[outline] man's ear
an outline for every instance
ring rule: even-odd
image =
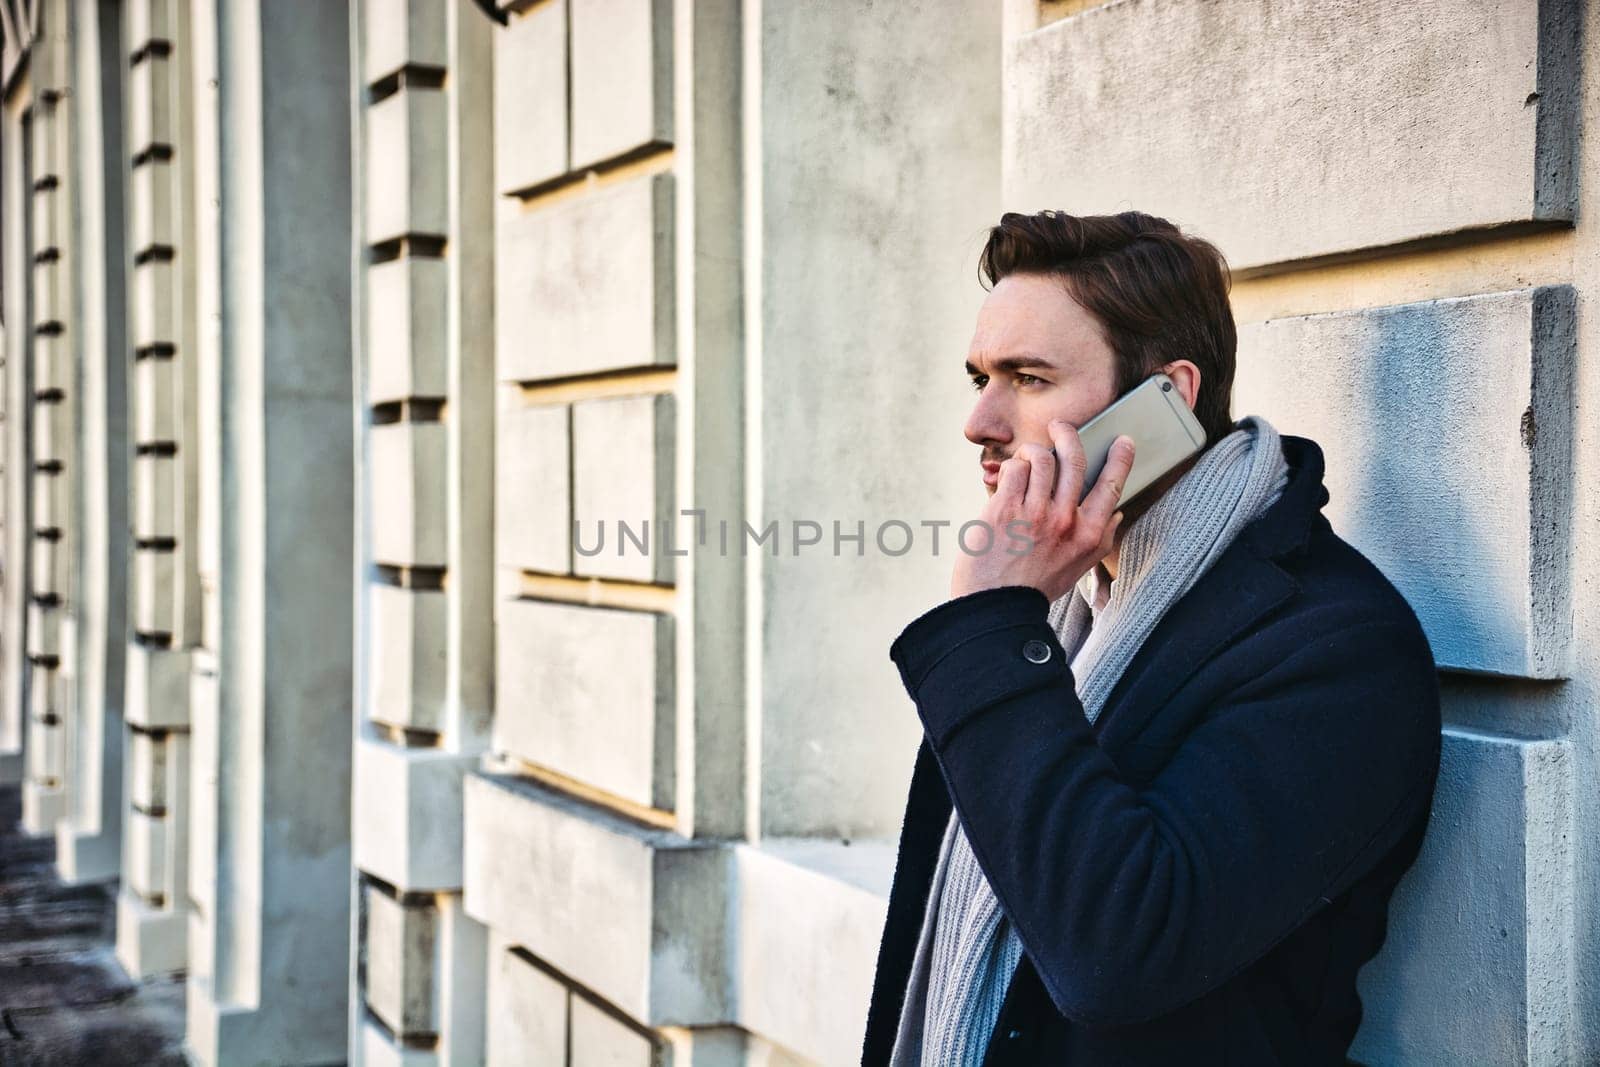
[[[1177,360],[1163,366],[1160,371],[1169,377],[1183,396],[1188,407],[1193,410],[1197,402],[1201,378],[1200,370],[1193,362],[1186,360]]]

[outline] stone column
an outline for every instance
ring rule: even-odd
[[[31,731],[29,723],[27,635],[31,585],[29,575],[34,528],[31,434],[36,343],[32,320],[30,275],[34,238],[31,232],[34,199],[32,157],[33,90],[28,55],[31,33],[15,27],[0,51],[0,77],[6,87],[0,142],[0,201],[3,271],[0,299],[3,303],[5,419],[3,424],[5,517],[4,554],[0,559],[0,579],[3,583],[3,617],[0,621],[0,772],[0,782],[19,783],[25,778],[24,739]]]
[[[468,0],[368,0],[357,7],[361,29],[354,92],[361,106],[360,336],[362,393],[355,412],[364,445],[358,530],[362,613],[357,701],[353,847],[357,920],[351,992],[351,1058],[355,1064],[476,1064],[484,1060],[485,929],[463,911],[461,895],[462,779],[488,746],[493,665],[491,600],[494,456],[493,347],[492,23]]]
[[[134,534],[131,638],[128,645],[127,700],[128,845],[118,903],[117,956],[132,975],[181,970],[186,960],[188,886],[190,677],[192,651],[201,641],[198,516],[199,486],[198,410],[199,334],[196,174],[196,102],[212,99],[215,91],[200,81],[194,62],[190,5],[174,0],[136,0],[126,5],[121,66],[128,103],[127,161],[130,171],[128,229],[132,293],[129,346],[134,476],[131,495]]]
[[[63,711],[67,734],[68,806],[57,833],[57,866],[66,881],[105,881],[118,877],[122,839],[122,716],[127,617],[128,489],[126,322],[123,222],[122,107],[117,5],[109,0],[76,0],[46,7],[71,21],[68,40],[77,196],[70,241],[74,245],[77,341],[72,350],[77,367],[78,399],[75,405],[78,511],[76,521],[75,596],[69,607],[74,637]]]
[[[220,242],[201,236],[201,265],[220,264],[220,357],[214,397],[201,396],[202,511],[217,529],[202,535],[202,570],[215,561],[217,622],[203,621],[207,650],[196,654],[192,715],[192,816],[188,1042],[199,1063],[336,1061],[346,1056],[352,652],[352,368],[350,352],[351,219],[348,9],[316,0],[239,0],[215,10],[215,52],[198,40],[214,24],[200,2],[192,8],[197,64],[220,80],[215,130]],[[213,157],[201,147],[196,165],[204,172]],[[201,366],[202,391],[214,382]]]
[[[29,762],[24,785],[24,824],[34,832],[56,834],[58,870],[67,881],[100,881],[117,877],[121,839],[121,724],[126,568],[126,377],[121,354],[124,332],[120,81],[115,77],[115,5],[84,0],[57,0],[39,5],[28,46],[29,83],[12,85],[8,107],[14,115],[25,108],[30,135],[22,173],[29,173],[27,238],[33,356],[29,435],[32,535],[27,619],[23,627],[28,659]]]
[[[489,1061],[620,1062],[846,1062],[857,1055],[894,845],[879,838],[896,829],[918,728],[886,663],[896,598],[949,581],[941,561],[835,558],[829,541],[794,558],[794,520],[855,523],[868,501],[897,518],[924,495],[918,478],[957,454],[959,421],[941,445],[935,400],[962,401],[961,355],[978,299],[967,244],[998,204],[999,17],[976,5],[803,5],[583,0],[510,5],[496,36],[496,700],[491,759],[465,782],[466,911],[489,926]],[[911,451],[918,466],[889,486],[864,459]],[[927,386],[943,350],[948,385]]]
[[[30,221],[24,268],[29,290],[28,309],[34,359],[33,390],[29,400],[27,452],[34,527],[29,538],[28,605],[24,634],[28,663],[24,689],[28,696],[27,769],[23,784],[23,826],[33,834],[53,833],[68,811],[68,767],[65,724],[74,633],[69,608],[74,596],[71,556],[81,539],[79,473],[70,453],[75,440],[72,414],[79,395],[74,289],[70,282],[76,251],[71,235],[73,198],[78,195],[71,134],[74,112],[70,86],[67,2],[46,4],[28,55],[31,105],[27,112],[31,185],[27,192]]]

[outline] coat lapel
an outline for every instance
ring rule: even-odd
[[[1324,458],[1319,446],[1309,439],[1285,434],[1281,439],[1291,474],[1281,496],[1258,520],[1247,526],[1204,575],[1162,618],[1123,673],[1093,726],[1103,749],[1112,752],[1139,733],[1177,691],[1199,668],[1229,645],[1258,620],[1287,601],[1298,590],[1298,584],[1275,560],[1306,548],[1314,526],[1327,524],[1320,512],[1329,497],[1323,482]]]
[[[1271,560],[1258,557],[1246,543],[1233,544],[1156,626],[1113,689],[1093,726],[1102,748],[1113,753],[1137,734],[1164,706],[1175,691],[1201,667],[1257,621],[1289,599],[1298,587],[1296,582]]]

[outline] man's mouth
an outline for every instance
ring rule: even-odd
[[[983,481],[986,486],[993,487],[997,485],[1000,466],[999,461],[981,461],[983,473]]]

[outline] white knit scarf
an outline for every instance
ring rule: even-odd
[[[1119,552],[1118,573],[1104,607],[1095,608],[1101,572],[1098,566],[1051,606],[1047,617],[1068,656],[1073,658],[1077,694],[1092,724],[1124,670],[1165,613],[1194,585],[1243,529],[1280,497],[1289,475],[1278,432],[1260,416],[1248,416],[1236,422],[1234,430],[1203,453],[1197,462],[1128,527]],[[953,809],[934,875],[891,1060],[892,1067],[980,1067],[1023,946],[977,862]]]

